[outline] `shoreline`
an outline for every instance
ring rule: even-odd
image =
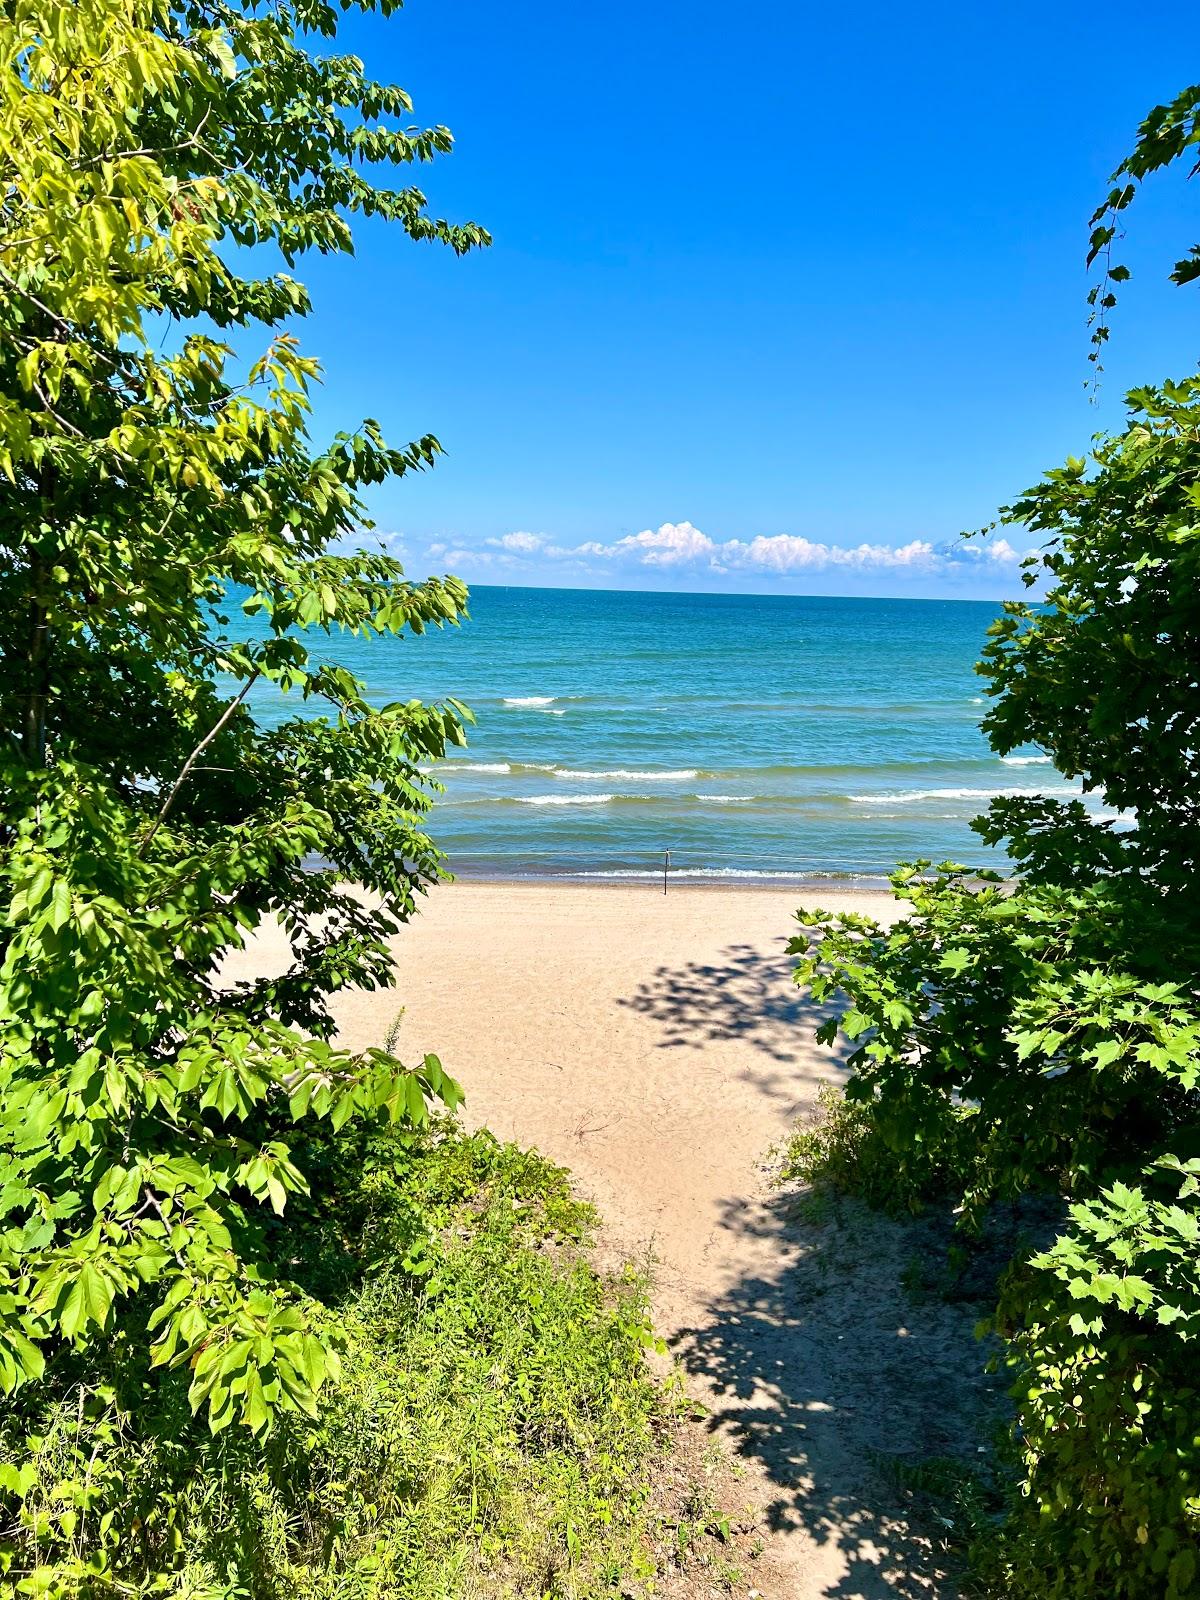
[[[440,886],[479,891],[498,888],[573,891],[626,891],[632,894],[642,892],[662,898],[679,893],[719,894],[732,892],[754,894],[818,892],[834,896],[876,896],[890,900],[894,897],[887,878],[839,876],[835,879],[798,875],[704,877],[681,870],[669,874],[667,894],[663,893],[662,872],[631,875],[601,874],[505,874],[487,875],[472,873],[453,874]]]

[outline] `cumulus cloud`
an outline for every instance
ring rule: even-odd
[[[1024,559],[1024,554],[1013,546],[1008,540],[1001,537],[987,540],[982,543],[976,542],[960,541],[956,549],[956,553],[960,561],[980,566],[996,566],[1015,565]]]
[[[936,563],[935,549],[928,541],[913,541],[901,547],[865,543],[851,547],[825,544],[794,535],[758,536],[747,544],[733,539],[721,547],[721,561],[727,566],[782,573],[815,572],[835,567],[874,570],[893,568],[926,568]]]
[[[611,541],[591,540],[571,547],[548,542],[543,536],[519,531],[484,541],[485,545],[504,554],[432,546],[430,550],[458,563],[519,563],[525,556],[580,566],[643,567],[716,573],[767,574],[790,576],[842,570],[867,573],[886,571],[952,575],[1015,567],[1023,554],[1002,538],[973,543],[956,540],[938,545],[928,540],[912,540],[900,546],[866,542],[855,545],[839,545],[786,534],[758,536],[749,540],[715,540],[687,521],[668,523]]]
[[[521,531],[515,531],[498,538],[489,539],[485,541],[488,545],[508,551],[523,554],[531,554],[542,549],[544,542],[540,535]]]
[[[665,523],[656,530],[647,530],[622,538],[611,545],[593,544],[580,547],[580,553],[598,556],[635,557],[642,565],[668,567],[685,565],[704,565],[716,556],[718,547],[713,540],[686,521],[677,524]]]

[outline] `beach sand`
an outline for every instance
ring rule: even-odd
[[[815,1010],[793,983],[786,947],[799,903],[894,918],[898,907],[887,894],[771,889],[599,886],[459,883],[432,891],[419,917],[396,939],[397,989],[340,996],[337,1008],[343,1042],[356,1047],[380,1044],[402,1005],[396,1050],[406,1060],[434,1050],[467,1091],[466,1118],[567,1165],[604,1218],[603,1254],[652,1262],[656,1324],[709,1414],[700,1427],[720,1436],[745,1467],[740,1487],[766,1542],[762,1579],[746,1576],[772,1600],[952,1594],[933,1549],[910,1527],[903,1494],[879,1469],[878,1456],[906,1459],[961,1450],[973,1424],[982,1359],[969,1334],[973,1312],[939,1302],[910,1306],[900,1285],[913,1245],[901,1226],[872,1219],[797,1221],[769,1182],[769,1152],[810,1107],[821,1082],[842,1076],[837,1056],[814,1042]],[[266,931],[242,960],[259,971],[279,963],[279,933]]]

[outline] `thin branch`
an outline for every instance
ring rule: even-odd
[[[139,857],[144,857],[147,849],[166,817],[178,793],[201,755],[219,734],[229,721],[243,701],[260,674],[261,668],[256,668],[224,711],[211,730],[193,750],[168,794],[151,828],[138,850]]]
[[[158,159],[190,150],[204,148],[201,142],[200,135],[211,113],[209,107],[196,131],[187,138],[172,145],[121,150],[116,152],[102,151],[65,163],[75,172],[104,162],[114,163],[122,161],[149,157]]]
[[[78,439],[92,442],[86,434],[67,419],[59,414],[54,408],[40,384],[34,381],[32,385],[33,392],[41,403],[44,412],[52,418],[63,429]]]

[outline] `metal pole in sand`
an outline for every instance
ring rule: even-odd
[[[663,894],[667,894],[668,875],[670,867],[670,857],[671,853],[668,848],[664,853],[663,882]]]

